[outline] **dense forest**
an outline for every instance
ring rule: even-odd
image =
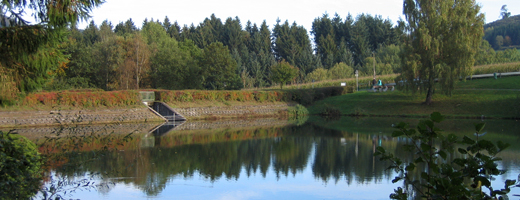
[[[363,74],[372,74],[373,54],[377,54],[377,66],[376,74],[386,74],[399,72],[399,39],[403,34],[402,28],[393,25],[390,21],[368,15],[359,15],[354,19],[351,15],[344,19],[337,15],[332,18],[326,15],[316,18],[310,32],[313,39],[309,36],[309,31],[296,23],[278,21],[272,29],[264,22],[259,25],[247,22],[244,28],[239,18],[228,18],[223,22],[213,14],[197,26],[182,26],[166,17],[163,21],[145,20],[140,30],[131,19],[113,26],[110,22],[104,21],[98,26],[92,21],[84,30],[72,29],[64,52],[70,55],[69,62],[53,85],[55,89],[96,87],[106,90],[148,88],[181,89],[235,89],[271,86],[276,81],[271,80],[270,68],[278,62],[285,61],[298,70],[296,82],[317,81],[332,78],[346,78],[352,76],[356,68]]]
[[[266,87],[287,83],[300,83],[353,77],[355,70],[359,71],[360,76],[373,74],[382,75],[402,72],[400,55],[406,34],[404,21],[400,21],[395,24],[381,17],[362,14],[355,17],[349,15],[344,18],[338,15],[331,16],[324,14],[313,21],[311,31],[294,22],[278,20],[274,25],[252,23],[248,20],[245,24],[237,17],[223,20],[213,14],[198,25],[180,25],[166,17],[162,20],[145,19],[140,27],[131,19],[114,25],[108,21],[104,21],[99,25],[92,21],[85,29],[72,28],[64,29],[60,34],[65,35],[59,45],[45,47],[48,54],[37,55],[33,60],[38,60],[38,56],[51,58],[57,54],[66,59],[53,60],[53,69],[42,69],[35,73],[18,79],[7,76],[1,78],[3,94],[15,95],[16,91],[27,92],[45,90],[58,90],[92,88],[107,90],[118,90],[152,88],[163,89],[203,89],[216,90]],[[520,52],[516,50],[494,51],[492,42],[483,41],[476,59],[476,65],[520,61]],[[284,70],[296,71],[294,76],[288,80],[279,79],[272,73],[285,73]],[[517,35],[510,34],[505,38],[511,38],[511,45],[517,44],[518,31],[514,31]],[[281,63],[291,67],[280,70],[271,70]],[[41,63],[31,61],[28,66],[38,68]],[[496,32],[500,27],[486,28],[486,34],[492,29]],[[0,99],[10,99],[3,96]]]
[[[500,50],[512,48],[520,48],[520,14],[515,16],[506,16],[501,19],[485,25],[484,27],[485,33],[484,39],[488,41],[495,50]]]

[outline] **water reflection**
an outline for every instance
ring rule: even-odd
[[[174,129],[178,126],[179,126],[185,123],[187,121],[169,121],[171,122],[166,122],[157,126],[149,131],[148,132],[149,134],[153,134],[155,136],[161,136],[165,134],[166,134]]]
[[[303,199],[328,198],[346,198],[367,199],[386,199],[397,185],[390,183],[394,176],[391,171],[385,170],[389,163],[383,163],[373,156],[376,146],[381,146],[397,155],[408,154],[399,147],[408,141],[390,137],[391,129],[380,124],[392,124],[384,120],[357,121],[351,118],[346,121],[325,122],[311,119],[312,123],[297,125],[265,127],[232,128],[228,126],[213,129],[191,130],[182,129],[183,125],[172,125],[162,128],[151,128],[152,133],[137,133],[129,140],[115,147],[116,151],[106,151],[100,156],[101,149],[95,145],[79,150],[83,152],[68,157],[68,163],[82,163],[80,167],[74,169],[57,166],[52,170],[58,177],[84,177],[95,173],[97,181],[114,183],[114,186],[106,187],[97,191],[106,198],[121,198],[120,190],[129,190],[136,195],[127,198],[171,198],[171,192],[175,190],[178,198],[215,198],[215,194],[249,198],[270,198],[299,197]],[[504,158],[503,165],[515,179],[519,172],[520,158],[518,147],[498,155]],[[504,139],[508,141],[518,140],[518,136],[513,129],[510,133],[499,132],[490,127],[487,140]],[[92,192],[79,192],[74,198],[95,198]],[[344,124],[361,124],[361,126],[349,126],[342,128]],[[374,124],[368,129],[366,123]],[[380,193],[373,193],[376,188]]]

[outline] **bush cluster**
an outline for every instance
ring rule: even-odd
[[[36,145],[25,137],[9,132],[4,132],[0,131],[0,188],[0,199],[28,199],[36,193],[40,187],[42,176],[41,178],[42,168],[42,159],[37,150]]]
[[[63,106],[82,107],[86,108],[91,107],[108,106],[106,107],[121,106],[136,105],[140,102],[139,97],[139,93],[136,91],[64,91],[60,92],[46,92],[32,93],[28,95],[23,99],[22,104],[24,106],[35,106],[39,105],[52,106]]]
[[[324,108],[323,106],[323,109],[320,114],[326,118],[326,119],[333,118],[339,118],[342,114],[340,110],[336,107],[332,105],[327,104],[326,103]]]
[[[309,112],[306,107],[303,106],[299,104],[295,106],[288,109],[288,113],[293,116],[298,117],[309,115]]]
[[[235,101],[246,102],[251,101],[264,102],[268,102],[285,101],[284,92],[276,91],[242,91],[238,90],[234,91],[220,90],[180,90],[176,91],[166,90],[157,90],[155,92],[156,100],[165,102],[169,103],[180,102],[207,101]]]
[[[330,87],[311,89],[289,90],[276,90],[264,91],[242,90],[235,91],[215,90],[181,90],[177,91],[163,90],[159,90],[155,91],[155,96],[157,101],[162,101],[168,103],[203,101],[228,101],[251,102],[286,102],[290,101],[305,105],[309,105],[318,100],[321,100],[328,97],[342,95],[342,94],[351,93],[355,91],[353,87]]]
[[[156,101],[162,101],[168,103],[184,102],[207,101],[228,101],[251,102],[295,102],[304,105],[309,105],[316,101],[331,97],[354,92],[356,88],[350,87],[328,87],[311,89],[277,90],[264,91],[242,90],[227,91],[223,90],[154,90]],[[46,92],[32,93],[25,96],[21,101],[21,105],[30,107],[42,105],[47,106],[67,106],[87,108],[93,107],[108,106],[106,107],[137,105],[140,101],[140,96],[138,91],[100,91],[80,90],[78,91]]]
[[[293,101],[306,106],[306,105],[310,105],[316,101],[322,100],[329,97],[342,95],[348,93],[353,93],[355,90],[351,87],[343,87],[337,86],[335,87],[325,87],[321,88],[309,89],[289,90],[288,93],[287,91],[289,99]]]
[[[404,141],[409,141],[401,147],[415,157],[405,160],[397,154],[386,150],[380,146],[376,147],[375,156],[380,156],[380,160],[390,161],[390,165],[387,169],[396,171],[397,176],[391,181],[395,183],[403,180],[405,187],[399,187],[390,195],[390,199],[414,199],[418,198],[425,199],[509,199],[507,195],[511,188],[520,186],[518,180],[505,180],[504,189],[494,189],[491,184],[493,177],[503,175],[505,171],[499,169],[497,162],[502,159],[495,156],[511,145],[499,141],[495,144],[490,141],[481,139],[487,132],[482,133],[486,123],[475,124],[475,131],[472,136],[459,138],[454,134],[444,135],[437,125],[446,118],[439,113],[435,112],[430,115],[430,119],[420,121],[416,129],[410,128],[409,124],[402,122],[395,126],[396,130],[391,135],[395,138],[399,137]],[[483,189],[488,189],[487,194]]]

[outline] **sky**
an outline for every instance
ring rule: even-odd
[[[343,20],[349,13],[354,17],[362,13],[380,16],[384,19],[390,19],[394,25],[400,18],[404,19],[402,12],[403,0],[301,0],[297,1],[293,0],[212,0],[185,0],[181,1],[161,0],[107,0],[104,4],[93,10],[91,19],[99,26],[103,20],[111,21],[114,26],[131,18],[136,26],[140,27],[145,18],[163,21],[166,15],[172,22],[177,21],[181,27],[185,24],[189,25],[193,24],[196,26],[212,14],[221,19],[223,24],[228,17],[234,18],[238,16],[241,21],[243,28],[248,20],[259,25],[265,20],[269,27],[273,28],[279,18],[283,24],[287,19],[291,25],[294,22],[305,27],[310,32],[314,18],[322,17],[325,12],[332,18],[337,13]],[[482,7],[481,12],[486,15],[486,23],[499,20],[501,5],[506,5],[512,15],[520,14],[520,0],[476,0]],[[89,22],[81,22],[78,27],[83,30]]]

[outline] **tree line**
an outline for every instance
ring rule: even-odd
[[[2,103],[12,99],[20,92],[90,88],[97,88],[105,90],[117,90],[151,88],[168,89],[235,89],[265,87],[290,83],[302,83],[332,79],[352,78],[356,69],[360,75],[382,75],[402,72],[402,60],[403,45],[407,35],[405,22],[399,21],[395,24],[381,17],[362,14],[355,17],[349,15],[343,18],[337,14],[330,16],[328,14],[315,18],[310,31],[295,22],[277,20],[276,24],[271,27],[264,20],[260,25],[247,21],[244,27],[238,17],[222,20],[213,14],[197,25],[180,25],[166,17],[162,20],[144,20],[140,29],[131,19],[114,25],[107,20],[98,25],[92,21],[85,29],[81,30],[73,26],[63,26],[54,30],[46,40],[42,39],[44,44],[29,50],[20,48],[27,53],[17,53],[11,49],[5,50],[15,59],[2,57],[0,85]],[[484,40],[475,58],[477,64],[491,64],[501,62],[520,61],[520,52],[511,50],[495,51],[490,43]],[[14,36],[7,35],[11,29],[19,28],[20,33],[25,33],[22,28],[5,26],[0,28],[7,39]],[[11,63],[4,60],[16,60]],[[2,50],[8,47],[3,45]]]
[[[353,77],[355,69],[362,75],[377,75],[382,75],[401,72],[401,57],[405,23],[400,21],[395,25],[390,21],[379,16],[361,14],[356,17],[349,15],[344,19],[337,14],[332,17],[326,14],[315,19],[310,32],[295,22],[291,23],[278,20],[272,28],[264,22],[260,25],[247,21],[244,28],[239,17],[222,20],[213,14],[198,25],[182,26],[166,17],[162,21],[145,19],[140,30],[131,19],[114,25],[105,20],[98,26],[92,21],[83,31],[72,27],[64,53],[70,55],[69,62],[54,84],[55,89],[76,88],[100,88],[106,90],[150,88],[175,89],[233,89],[265,87],[291,82],[298,83]],[[513,51],[507,52],[495,51],[487,41],[483,41],[476,59],[476,64],[489,64],[520,60],[520,53]],[[288,79],[278,79],[281,75],[272,73],[274,67],[285,62],[296,70]]]
[[[303,26],[293,23],[277,21],[272,29],[264,22],[259,25],[247,21],[243,28],[239,17],[227,18],[224,22],[213,14],[198,25],[182,26],[166,17],[162,20],[144,20],[140,30],[131,19],[114,25],[108,21],[103,21],[98,27],[93,21],[83,30],[71,28],[63,53],[69,56],[69,61],[51,85],[52,89],[81,88],[100,88],[106,90],[137,89],[144,88],[179,89],[233,89],[263,87],[290,82],[301,83],[331,79],[353,78],[355,69],[362,75],[382,75],[401,72],[401,57],[405,25],[401,20],[395,25],[379,16],[361,14],[355,18],[350,15],[343,19],[337,14],[332,17],[326,14],[314,20],[310,34]],[[487,41],[483,41],[476,59],[476,64],[489,64],[520,60],[520,53],[513,51],[495,51]],[[285,72],[290,75],[285,79],[276,78],[282,76],[278,66],[286,64],[291,65],[295,72]]]
[[[58,87],[86,88],[93,87],[108,90],[150,88],[177,89],[235,89],[271,86],[275,84],[293,81],[299,83],[329,79],[320,73],[330,69],[331,78],[345,78],[353,76],[355,69],[365,74],[372,74],[374,57],[377,53],[376,74],[385,74],[399,72],[399,39],[403,33],[399,26],[393,26],[391,22],[380,17],[362,14],[354,18],[350,15],[343,19],[337,14],[332,18],[326,14],[315,19],[311,30],[312,40],[307,30],[296,23],[282,22],[279,19],[272,29],[264,22],[259,25],[247,22],[244,28],[238,17],[227,18],[224,22],[213,14],[198,25],[182,26],[166,17],[163,21],[145,19],[140,30],[131,19],[114,25],[105,20],[98,27],[93,21],[83,30],[72,28],[64,49],[65,54],[70,55],[68,64],[52,85],[58,89],[65,89]],[[289,80],[277,81],[271,70],[278,63],[287,63],[297,70]]]

